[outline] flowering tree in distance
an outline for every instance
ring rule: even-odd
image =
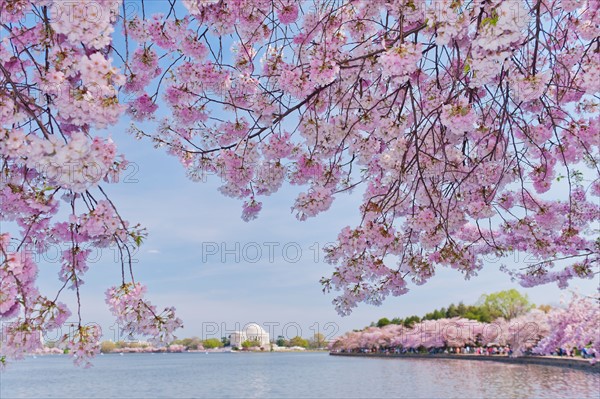
[[[416,0],[328,1],[252,0],[141,2],[108,0],[54,1],[0,0],[0,155],[2,159],[0,206],[2,221],[16,222],[18,233],[0,235],[0,317],[14,321],[5,332],[2,353],[14,358],[39,345],[38,332],[59,326],[70,314],[57,295],[46,296],[36,289],[36,263],[32,254],[44,252],[48,245],[64,245],[59,278],[79,296],[90,248],[114,246],[121,253],[122,281],[106,292],[109,306],[126,330],[168,340],[181,322],[170,307],[161,312],[143,297],[145,288],[133,279],[130,251],[142,241],[145,231],[123,219],[105,189],[107,183],[118,182],[128,164],[113,142],[99,131],[129,116],[136,122],[131,131],[178,158],[193,180],[212,173],[223,179],[222,193],[243,200],[242,218],[250,221],[261,211],[261,198],[277,191],[287,182],[305,187],[291,208],[300,221],[329,209],[335,197],[357,188],[363,190],[360,224],[343,228],[326,258],[336,269],[322,284],[341,293],[333,302],[340,313],[347,314],[360,302],[379,304],[387,296],[407,293],[410,281],[420,286],[433,276],[437,267],[452,267],[469,278],[482,268],[484,256],[502,257],[517,250],[538,259],[521,270],[506,270],[526,286],[556,282],[563,288],[571,278],[591,278],[598,273],[599,165],[599,2],[595,0]],[[67,343],[82,360],[98,351],[98,331],[80,324]]]
[[[559,349],[568,350],[586,348],[587,354],[597,356],[600,352],[600,310],[597,297],[591,298],[583,297],[573,294],[571,299],[565,307],[551,309],[546,313],[538,309],[533,309],[511,320],[499,318],[490,323],[481,322],[460,318],[445,318],[434,320],[424,320],[409,327],[398,325],[387,325],[383,327],[368,327],[361,331],[348,332],[329,343],[330,350],[354,352],[364,350],[371,351],[405,349],[403,350],[462,348],[469,346],[510,346],[511,356],[516,357],[530,352],[542,355],[557,354]],[[590,360],[595,363],[595,357]]]
[[[588,346],[588,353],[592,353],[596,355],[600,354],[600,313],[599,298],[593,298],[591,299],[574,294],[565,309],[560,309],[550,312],[548,320],[550,332],[539,343],[535,349],[536,352],[542,354],[549,354],[557,348],[561,348],[571,350],[575,348],[579,350]],[[599,359],[592,359],[596,361]]]

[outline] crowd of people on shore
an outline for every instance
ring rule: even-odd
[[[513,356],[514,352],[509,345],[501,346],[474,346],[456,347],[412,348],[396,347],[341,349],[332,349],[331,352],[338,353],[350,353],[365,354],[374,353],[378,354],[401,355],[476,355],[493,356],[491,355],[508,356]],[[577,348],[568,349],[558,348],[549,355],[553,356],[592,359],[596,359],[596,354],[585,347]],[[539,355],[528,349],[526,350],[519,350],[518,356],[526,356]]]
[[[552,355],[557,356],[564,357],[562,356],[571,357],[576,357],[580,356],[585,359],[595,359],[597,354],[586,347],[582,347],[578,349],[574,347],[570,349],[557,348],[555,352],[552,353]]]
[[[382,354],[407,355],[430,354],[430,355],[445,354],[450,354],[485,355],[512,355],[512,351],[509,345],[496,347],[495,346],[485,347],[474,347],[468,346],[460,348],[456,347],[422,348],[401,348],[403,347],[371,349],[363,348],[351,350],[347,350],[343,349],[339,350],[333,350],[333,352],[346,353],[378,353]]]

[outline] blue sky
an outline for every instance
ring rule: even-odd
[[[322,294],[319,278],[330,274],[334,268],[323,261],[321,248],[336,237],[341,227],[357,224],[360,190],[350,195],[339,195],[329,212],[303,222],[298,222],[290,211],[298,187],[284,186],[282,191],[266,199],[260,218],[248,223],[241,220],[241,203],[218,193],[219,180],[214,176],[204,183],[195,183],[186,178],[184,170],[174,158],[155,148],[147,141],[138,141],[125,132],[127,124],[123,123],[109,132],[130,161],[136,165],[126,172],[129,181],[105,187],[125,218],[134,223],[140,222],[148,228],[149,236],[139,251],[134,255],[136,279],[148,285],[150,301],[159,306],[175,306],[185,325],[179,336],[220,336],[249,322],[257,322],[266,326],[274,334],[311,336],[315,329],[332,336],[356,328],[360,328],[381,317],[418,315],[462,300],[467,304],[473,303],[483,294],[511,288],[520,288],[498,269],[500,263],[489,263],[477,277],[465,281],[460,273],[447,269],[438,269],[436,276],[426,285],[413,288],[406,296],[388,299],[381,307],[362,305],[347,317],[338,317],[331,302],[334,294]],[[98,262],[92,264],[82,287],[84,320],[98,323],[103,327],[106,339],[114,336],[111,317],[104,303],[104,290],[120,282],[120,268],[111,250],[104,250]],[[553,285],[524,290],[534,303],[559,304],[560,296],[569,294]],[[58,286],[56,275],[59,265],[54,262],[40,262],[40,286],[45,290]],[[582,293],[593,293],[598,280],[576,282]],[[524,264],[523,256],[515,262],[508,258],[508,265]],[[74,295],[68,291],[66,298],[72,304]]]
[[[259,219],[248,223],[241,221],[241,202],[221,195],[217,190],[219,179],[213,176],[204,183],[194,183],[186,178],[185,171],[174,157],[153,148],[149,141],[137,141],[127,133],[128,120],[107,131],[133,166],[125,174],[125,182],[104,187],[120,210],[122,216],[132,223],[141,223],[148,228],[149,237],[134,256],[136,279],[147,285],[151,301],[158,306],[175,306],[185,325],[179,336],[220,336],[249,322],[259,322],[276,335],[310,337],[317,329],[330,337],[355,328],[360,328],[382,317],[420,315],[453,302],[474,303],[482,294],[520,287],[498,269],[501,263],[488,263],[480,275],[467,281],[456,271],[438,268],[436,276],[424,286],[415,287],[404,297],[388,299],[381,307],[362,305],[349,316],[343,318],[337,315],[331,302],[335,294],[323,295],[319,278],[331,275],[334,267],[323,262],[322,247],[335,239],[341,227],[356,225],[359,219],[358,208],[362,194],[360,189],[349,195],[339,195],[328,212],[304,222],[297,221],[290,210],[299,188],[286,185],[281,191],[266,199]],[[88,322],[95,322],[103,326],[105,338],[114,338],[113,320],[104,302],[104,291],[110,286],[120,284],[120,264],[115,262],[113,250],[105,250],[91,266],[82,288],[83,318]],[[40,262],[40,288],[49,295],[59,287],[57,276],[60,264],[47,258]],[[569,294],[552,285],[524,290],[535,304],[559,304],[560,296]],[[595,292],[599,281],[577,281],[573,286],[583,293]],[[523,254],[504,260],[511,266],[523,265],[525,260]],[[74,305],[74,294],[67,291],[63,300]]]

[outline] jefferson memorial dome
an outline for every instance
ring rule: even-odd
[[[236,347],[241,348],[243,341],[256,341],[260,342],[260,347],[269,347],[270,341],[269,334],[259,325],[255,323],[249,323],[240,331],[236,331],[231,334],[230,339],[230,343],[232,347]]]

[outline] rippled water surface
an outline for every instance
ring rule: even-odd
[[[492,362],[416,359],[386,359],[334,357],[324,353],[186,353],[182,354],[135,354],[98,356],[92,369],[77,369],[66,356],[40,356],[12,364],[0,376],[0,398],[92,398],[224,397],[297,398],[362,398],[366,397],[389,398],[415,397],[428,398],[569,398],[598,398],[600,390],[600,375],[567,369],[533,365],[510,365]]]

